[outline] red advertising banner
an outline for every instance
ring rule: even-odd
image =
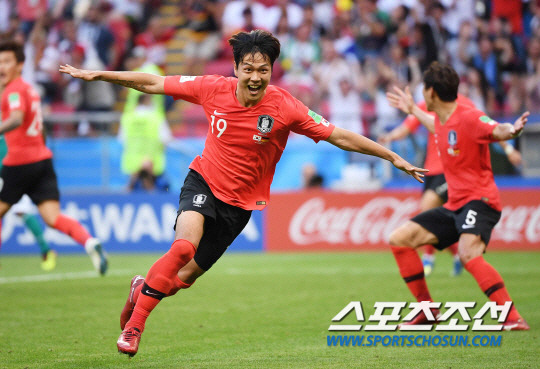
[[[344,193],[320,191],[308,191],[289,193],[273,194],[266,212],[266,251],[343,251],[366,250],[384,250],[388,247],[387,240],[390,233],[398,226],[418,213],[420,194],[416,191],[381,191],[366,193]],[[503,209],[502,217],[493,232],[489,249],[527,250],[540,250],[540,190],[506,190],[501,190]]]

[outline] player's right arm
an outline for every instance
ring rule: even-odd
[[[10,112],[10,116],[6,119],[1,121],[0,126],[0,135],[15,129],[22,125],[24,118],[24,114],[22,110],[14,110]]]
[[[427,112],[423,110],[415,103],[411,93],[408,87],[402,90],[396,86],[393,87],[394,92],[387,92],[386,96],[391,106],[401,110],[405,113],[414,115],[431,133],[434,133],[435,129],[434,123],[436,118]]]
[[[164,94],[164,85],[165,77],[148,73],[127,71],[97,71],[78,69],[68,64],[62,66],[58,69],[62,73],[68,74],[75,78],[78,78],[87,81],[104,81],[135,89],[142,92],[152,94]]]

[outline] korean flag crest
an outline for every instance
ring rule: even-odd
[[[274,120],[275,119],[268,115],[261,115],[258,117],[257,128],[261,134],[269,134],[272,129],[274,121]]]

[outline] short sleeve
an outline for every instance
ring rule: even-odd
[[[486,115],[486,114],[478,110],[475,110],[473,115],[474,119],[474,127],[471,131],[474,135],[475,141],[479,143],[488,143],[496,141],[493,137],[493,131],[499,123]]]
[[[296,99],[291,97],[290,99],[286,99],[284,106],[290,114],[290,118],[292,122],[291,129],[293,132],[307,136],[317,142],[328,139],[335,127],[334,125],[320,115],[310,110],[302,103]]]
[[[170,95],[176,100],[183,100],[197,104],[202,104],[210,93],[210,90],[212,85],[211,80],[213,76],[182,76],[177,75],[173,76],[168,76],[165,78],[164,89],[166,95]]]
[[[6,91],[3,95],[4,97],[1,105],[5,108],[4,113],[5,111],[5,118],[10,117],[10,112],[19,110],[20,111],[25,111],[27,103],[24,95],[21,91],[17,90]]]
[[[410,114],[405,119],[402,124],[406,127],[407,127],[410,132],[414,133],[418,129],[421,124],[421,123],[414,115]]]

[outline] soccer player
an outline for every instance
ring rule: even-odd
[[[26,193],[37,206],[39,212],[46,224],[68,235],[83,246],[90,257],[95,268],[101,275],[105,274],[108,264],[103,248],[99,241],[91,236],[79,222],[60,213],[59,194],[56,175],[52,163],[52,153],[46,146],[42,135],[43,123],[41,113],[41,104],[39,95],[33,87],[22,79],[21,74],[25,58],[23,46],[15,42],[5,41],[0,44],[0,84],[4,89],[0,98],[2,117],[0,125],[0,134],[4,134],[8,150],[2,162],[3,166],[0,173],[3,184],[0,190],[0,220],[5,214]]]
[[[448,201],[442,206],[421,213],[394,230],[390,236],[390,244],[401,275],[417,301],[432,301],[424,276],[422,263],[415,249],[420,246],[430,244],[441,250],[458,241],[459,256],[466,270],[470,272],[489,299],[501,305],[508,301],[512,301],[500,275],[482,256],[489,242],[492,230],[501,216],[501,203],[491,167],[489,148],[490,142],[512,139],[518,136],[526,123],[529,112],[523,114],[513,123],[497,123],[480,111],[457,101],[459,77],[452,67],[435,62],[425,71],[423,93],[428,111],[436,112],[434,117],[416,106],[409,90],[403,91],[396,87],[387,96],[391,104],[409,114],[413,114],[434,134],[448,186]],[[513,305],[502,327],[506,330],[528,330],[529,326]],[[427,318],[422,312],[410,322],[402,324],[432,324],[436,322]],[[435,317],[440,312],[433,311]]]
[[[448,187],[444,176],[442,163],[437,150],[434,135],[429,131],[427,141],[426,154],[423,167],[429,170],[424,179],[424,185],[422,195],[420,202],[420,211],[423,212],[443,205],[448,199]],[[396,140],[400,140],[417,131],[422,123],[413,115],[408,115],[401,125],[398,126],[386,134],[381,136],[378,141],[382,144],[387,144]],[[435,264],[435,248],[430,245],[425,245],[422,257],[422,262],[425,276],[429,276],[432,272]],[[499,143],[507,155],[509,161],[516,166],[521,164],[521,154],[511,145],[504,141],[500,141]],[[463,267],[458,254],[457,244],[453,244],[448,247],[453,256],[453,266],[452,275],[455,276],[462,274]],[[473,102],[465,96],[458,94],[456,102],[473,107]],[[423,101],[418,104],[419,109],[427,112],[426,103]]]
[[[194,159],[181,191],[175,229],[175,239],[169,251],[152,265],[145,278],[136,275],[132,280],[130,292],[120,320],[123,331],[117,342],[118,351],[132,356],[136,355],[146,319],[162,298],[173,295],[181,289],[188,288],[215,263],[247,224],[252,210],[261,210],[267,205],[273,175],[291,131],[308,136],[316,142],[325,140],[342,149],[373,155],[383,158],[421,182],[425,169],[415,167],[391,151],[361,135],[336,127],[304,105],[283,89],[269,85],[273,64],[280,52],[280,43],[272,34],[258,29],[249,33],[239,32],[228,41],[233,50],[235,78],[212,75],[200,76],[171,76],[165,77],[143,73],[78,70],[69,65],[61,66],[60,71],[87,81],[102,80],[129,87],[148,93],[165,94],[194,103],[202,105],[209,122],[209,128],[203,153]]]

